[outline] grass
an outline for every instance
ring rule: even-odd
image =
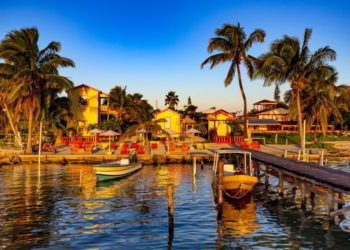
[[[350,141],[350,136],[343,135],[329,134],[328,133],[325,137],[321,134],[317,134],[317,142],[313,144],[317,145],[315,146],[319,146],[322,148],[326,148],[328,144],[327,144],[322,147],[320,142],[341,141]],[[288,143],[289,144],[298,144],[299,142],[299,134],[297,133],[279,133],[277,136],[277,144],[286,144],[287,141]],[[255,138],[265,138],[266,143],[269,144],[276,144],[275,139],[277,134],[273,133],[254,133],[252,137]],[[314,140],[314,134],[312,133],[307,133],[306,136],[306,141],[310,141],[309,142]]]
[[[328,149],[334,149],[334,147],[331,143],[327,143],[318,142],[314,143],[308,144],[307,143],[306,148],[313,148]]]

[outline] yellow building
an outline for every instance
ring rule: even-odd
[[[116,112],[109,107],[109,94],[103,92],[97,89],[84,84],[72,88],[67,91],[68,97],[72,103],[72,110],[73,116],[71,120],[68,125],[68,127],[76,129],[79,135],[88,135],[88,128],[89,124],[97,124],[103,121],[111,118],[115,116]]]
[[[229,123],[235,119],[235,115],[226,111],[222,109],[220,109],[213,112],[209,113],[207,117],[208,123],[208,129],[209,133],[216,131],[217,136],[225,136],[230,135],[231,131],[231,127],[230,129]]]
[[[173,110],[169,109],[165,109],[165,110],[159,112],[155,114],[155,120],[159,120],[162,119],[165,121],[159,123],[162,129],[175,132],[177,134],[172,135],[173,137],[180,136],[181,130],[181,114]]]

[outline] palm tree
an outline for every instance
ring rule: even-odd
[[[4,78],[8,77],[7,76],[6,71],[2,73],[2,78],[0,84],[0,109],[6,116],[12,132],[14,136],[15,140],[15,143],[20,147],[22,147],[22,140],[19,132],[18,125],[18,124],[14,118],[12,113],[12,109],[14,105],[10,105],[7,98],[8,94],[7,82]],[[13,111],[17,113],[20,113],[20,109],[18,109],[14,108]],[[11,106],[11,111],[10,109]]]
[[[47,105],[49,106],[48,111],[48,115],[46,121],[47,125],[46,123],[47,130],[51,133],[53,138],[53,142],[55,142],[56,138],[60,138],[62,136],[63,132],[68,133],[67,121],[71,119],[72,115],[73,116],[71,108],[71,100],[67,97],[61,97],[57,96],[48,104]]]
[[[175,108],[178,104],[179,103],[179,99],[178,95],[176,95],[175,91],[169,91],[167,95],[166,96],[165,101],[165,105],[169,107],[170,109],[175,110]]]
[[[14,102],[19,99],[21,99],[26,114],[27,122],[28,136],[26,152],[31,154],[32,148],[33,124],[38,118],[41,122],[48,114],[46,105],[47,99],[46,92],[51,89],[61,92],[73,86],[73,82],[67,78],[59,74],[60,67],[74,67],[75,65],[73,61],[58,54],[61,48],[60,42],[50,42],[44,49],[40,50],[38,45],[39,37],[39,31],[35,28],[24,28],[26,29],[15,30],[8,33],[2,41],[0,45],[0,58],[4,59],[5,63],[0,64],[0,72],[7,72],[6,78],[9,80],[9,85],[10,93],[8,97],[10,102]]]
[[[291,97],[296,108],[297,112],[298,124],[300,136],[300,141],[303,148],[305,145],[303,134],[303,129],[302,122],[304,118],[303,113],[303,108],[301,102],[301,93],[305,86],[307,84],[321,75],[329,76],[335,71],[327,63],[326,61],[335,60],[336,56],[336,52],[327,46],[319,49],[312,53],[310,52],[309,45],[312,29],[305,29],[303,41],[301,44],[298,38],[285,35],[282,39],[277,39],[271,44],[270,49],[267,53],[261,55],[255,62],[255,77],[264,79],[264,85],[269,86],[273,84],[289,83],[291,88]]]
[[[111,107],[117,111],[117,114],[116,119],[120,124],[123,117],[127,112],[128,106],[128,97],[126,91],[126,85],[124,88],[120,86],[116,86],[110,90],[110,103]]]
[[[219,52],[209,57],[200,65],[202,69],[206,64],[210,64],[211,69],[221,63],[229,62],[230,66],[226,77],[224,81],[225,87],[230,85],[237,71],[239,85],[244,104],[244,133],[247,137],[247,101],[243,86],[241,71],[242,62],[247,69],[248,77],[253,78],[253,70],[252,57],[248,55],[248,51],[255,42],[264,43],[265,33],[262,29],[257,29],[254,31],[247,37],[243,27],[241,27],[239,23],[237,25],[229,24],[225,24],[220,28],[215,31],[216,37],[210,39],[209,44],[207,49],[210,54],[215,51]]]

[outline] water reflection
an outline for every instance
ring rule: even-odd
[[[239,203],[224,201],[222,221],[217,221],[217,212],[211,186],[212,173],[209,167],[197,171],[197,179],[192,179],[192,166],[184,165],[173,165],[157,167],[147,166],[137,173],[125,179],[97,184],[95,177],[90,166],[48,166],[42,165],[39,177],[37,166],[4,167],[0,169],[0,245],[5,248],[16,249],[45,247],[66,248],[113,248],[117,246],[121,248],[145,249],[166,248],[168,243],[167,190],[168,185],[174,185],[175,217],[175,232],[172,244],[175,248],[196,248],[213,249],[222,247],[255,248],[265,247],[290,248],[321,248],[325,246],[332,248],[349,247],[349,235],[336,226],[329,224],[323,215],[323,200],[317,200],[313,211],[302,211],[292,199],[275,200],[272,193],[269,198],[265,193],[256,193],[255,197],[250,197]]]

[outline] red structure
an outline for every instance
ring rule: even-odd
[[[61,143],[65,145],[76,145],[80,147],[81,147],[84,145],[91,145],[95,143],[95,136],[63,136],[61,140]],[[97,143],[101,142],[100,141],[99,137],[97,137]]]
[[[244,136],[219,136],[215,135],[217,136],[213,136],[213,141],[218,144],[238,144],[243,141],[244,141]]]

